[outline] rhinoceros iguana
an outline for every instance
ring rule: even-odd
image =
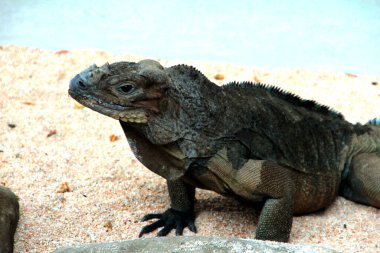
[[[366,125],[348,123],[341,114],[315,102],[304,99],[275,87],[256,83],[230,83],[221,87],[208,80],[201,72],[190,66],[178,65],[167,68],[152,60],[144,60],[140,62],[119,62],[98,67],[94,65],[83,71],[71,80],[69,94],[80,103],[100,113],[119,120],[136,158],[146,167],[166,179],[172,206],[160,214],[148,214],[142,220],[159,219],[141,230],[140,236],[163,226],[157,235],[164,236],[174,229],[177,235],[181,235],[185,227],[196,233],[194,208],[195,188],[208,189],[224,195],[263,205],[256,231],[256,239],[288,241],[291,228],[293,215],[313,212],[329,206],[339,194],[350,200],[380,208],[380,128],[375,120]]]

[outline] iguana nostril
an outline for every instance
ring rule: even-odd
[[[81,89],[86,89],[87,87],[83,81],[81,80],[79,80],[78,83],[78,87]]]
[[[76,89],[85,90],[89,88],[90,84],[79,75],[76,75],[70,82],[70,89],[74,90]]]

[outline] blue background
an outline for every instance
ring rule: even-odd
[[[31,46],[49,50],[94,48],[106,50],[117,54],[128,53],[142,55],[156,59],[195,60],[220,61],[269,69],[288,68],[325,69],[358,74],[380,75],[380,0],[338,0],[300,1],[280,0],[256,1],[252,0],[218,1],[211,0],[173,1],[158,0],[144,1],[127,1],[115,0],[101,1],[79,0],[54,1],[32,0],[0,0],[0,44],[13,44]]]

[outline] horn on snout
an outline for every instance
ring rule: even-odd
[[[80,77],[88,83],[91,84],[95,84],[98,82],[99,82],[103,75],[109,74],[110,72],[109,67],[109,63],[107,63],[100,67],[99,66],[98,68],[96,64],[91,65],[91,66],[80,73],[79,74]]]

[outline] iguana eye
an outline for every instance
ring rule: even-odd
[[[135,90],[135,86],[131,84],[127,83],[129,84],[124,84],[118,87],[118,90],[122,92],[123,93],[128,94],[134,91]]]

